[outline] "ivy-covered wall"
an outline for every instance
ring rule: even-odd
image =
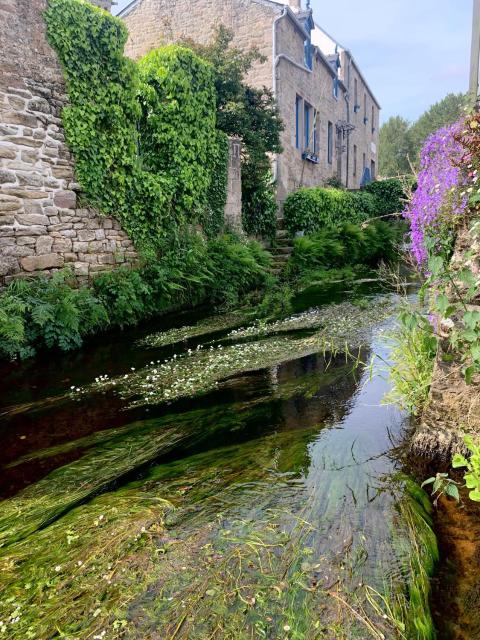
[[[133,244],[114,218],[100,215],[80,200],[78,183],[74,175],[74,162],[66,142],[61,115],[62,108],[68,101],[61,68],[56,54],[47,42],[43,13],[47,7],[46,0],[3,0],[0,4],[0,57],[1,61],[0,86],[0,286],[20,273],[49,272],[70,265],[79,279],[136,259]]]
[[[6,26],[0,33],[1,76],[0,86],[0,285],[21,272],[52,271],[71,263],[77,277],[84,278],[118,264],[138,259],[137,250],[148,256],[158,252],[187,225],[201,223],[208,235],[215,235],[223,228],[228,172],[228,139],[216,129],[214,88],[210,66],[186,48],[168,47],[149,55],[139,66],[122,55],[127,33],[123,23],[85,0],[6,0],[0,4],[0,18]]]
[[[209,203],[208,197],[220,172],[226,174],[227,168],[218,166],[221,144],[216,129],[216,97],[212,67],[189,49],[172,45],[153,50],[137,64],[122,55],[128,34],[125,25],[119,20],[92,6],[85,0],[50,0],[45,16],[49,39],[63,64],[70,104],[63,112],[67,141],[75,157],[78,178],[88,202],[105,214],[115,216],[142,253],[150,255],[162,250],[166,241],[176,238],[185,225],[195,224],[211,213],[212,206],[224,210],[226,193],[224,189],[223,203],[217,199]]]

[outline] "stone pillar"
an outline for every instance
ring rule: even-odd
[[[227,227],[233,231],[242,232],[242,194],[241,171],[241,140],[238,138],[229,138],[229,156],[228,181],[227,200],[225,210],[225,223]]]

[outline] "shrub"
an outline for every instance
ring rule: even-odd
[[[405,195],[402,183],[399,179],[391,178],[391,179],[375,181],[365,186],[360,193],[375,195],[379,202],[379,206],[378,215],[387,215],[402,212],[405,207]]]
[[[109,322],[107,311],[101,300],[97,298],[92,290],[85,287],[78,289],[72,288],[72,273],[67,269],[55,273],[52,277],[40,276],[30,280],[16,280],[0,295],[0,351],[3,356],[12,357],[18,355],[25,357],[34,354],[38,348],[59,348],[64,351],[75,349],[81,345],[83,336],[105,328]]]
[[[370,194],[362,193],[353,193],[337,189],[316,188],[303,188],[288,196],[284,204],[284,214],[286,227],[292,235],[299,231],[307,233],[312,233],[326,227],[334,228],[346,222],[359,223],[371,217],[372,212],[376,211],[376,198]]]
[[[254,241],[240,241],[231,235],[225,235],[215,240],[210,243],[210,256],[212,263],[212,281],[209,293],[209,298],[214,304],[231,307],[238,305],[242,302],[242,296],[247,292],[264,289],[274,281],[269,271],[271,263],[271,255],[264,250],[260,244]]]
[[[287,275],[296,277],[316,269],[345,267],[351,265],[357,265],[376,266],[381,260],[390,261],[395,257],[395,246],[399,235],[396,226],[383,222],[374,222],[363,227],[347,223],[336,229],[325,228],[311,235],[296,238],[294,244],[294,251],[287,267]]]

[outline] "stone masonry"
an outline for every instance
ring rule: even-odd
[[[66,144],[61,118],[61,110],[67,103],[65,85],[57,56],[47,43],[42,13],[46,7],[46,0],[0,0],[0,58],[2,62],[0,77],[0,285],[19,275],[52,271],[70,264],[80,280],[118,264],[133,261],[137,257],[131,242],[116,221],[79,204],[79,186],[75,180],[73,159]],[[108,8],[109,2],[98,0],[97,4]]]
[[[359,188],[365,166],[376,171],[379,107],[350,53],[314,25],[312,11],[300,0],[174,0],[133,0],[120,14],[130,31],[125,53],[136,60],[154,48],[166,43],[192,40],[202,43],[210,41],[217,26],[224,25],[233,32],[233,45],[245,51],[255,46],[264,57],[264,61],[256,63],[248,79],[253,86],[267,88],[274,91],[285,129],[282,134],[283,153],[275,159],[274,168],[277,184],[277,198],[280,205],[289,193],[303,186],[323,185],[329,178],[336,177],[349,188]],[[307,65],[305,55],[307,42],[314,43],[311,68]],[[307,143],[305,129],[305,105],[309,111],[310,135]],[[313,150],[312,124],[315,114],[317,123],[317,145]],[[305,152],[315,152],[316,160],[304,159]],[[339,67],[335,62],[337,50]],[[335,82],[338,90],[334,92]]]

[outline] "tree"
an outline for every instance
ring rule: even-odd
[[[450,93],[442,100],[433,105],[412,125],[410,134],[412,146],[412,160],[417,161],[422,147],[427,137],[441,128],[452,124],[458,121],[461,117],[467,104],[467,96],[464,94],[456,94]]]
[[[379,137],[379,171],[382,176],[389,177],[411,173],[411,168],[409,162],[409,157],[412,151],[411,134],[411,127],[409,122],[405,119],[399,116],[393,116],[380,128]]]
[[[276,211],[274,189],[270,174],[271,167],[270,154],[281,152],[280,135],[283,127],[272,92],[265,87],[261,89],[250,87],[244,78],[251,69],[254,63],[265,61],[255,48],[246,53],[232,46],[233,32],[220,25],[211,43],[203,45],[187,40],[183,44],[194,50],[196,54],[209,62],[213,66],[217,99],[217,127],[227,135],[240,137],[243,142],[242,173],[242,191],[244,227],[248,233],[271,237],[276,231]]]

